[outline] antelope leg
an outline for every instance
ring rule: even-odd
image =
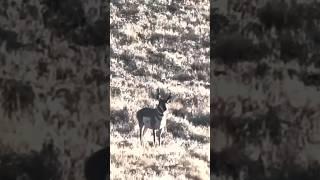
[[[148,129],[144,126],[142,137],[144,137],[147,130]]]
[[[158,138],[159,143],[159,147],[161,145],[160,140],[161,134],[160,132]]]
[[[155,129],[153,129],[153,134],[154,144],[155,146]]]
[[[142,127],[140,127],[140,142],[142,146]]]
[[[158,137],[159,147],[161,144],[161,140],[160,142],[161,137],[162,129],[159,129],[158,133]]]
[[[144,143],[144,139],[143,141],[146,131],[147,131],[147,128],[144,126],[143,125],[142,136],[142,143]]]

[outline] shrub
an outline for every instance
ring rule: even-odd
[[[128,122],[129,120],[129,116],[128,111],[125,107],[124,109],[118,110],[111,110],[110,115],[110,122],[114,124],[118,124],[124,122]]]
[[[265,76],[268,72],[270,69],[270,67],[265,63],[259,63],[257,66],[255,74],[256,74],[256,76],[261,78]]]
[[[229,25],[229,21],[227,17],[223,15],[215,13],[211,13],[210,16],[211,16],[210,19],[214,19],[214,21],[210,21],[211,24],[212,22],[212,26],[210,27],[214,27],[213,30],[213,34],[217,34],[223,31],[225,27],[227,27]]]
[[[306,58],[307,51],[306,46],[301,43],[297,42],[294,37],[288,34],[282,34],[284,35],[280,36],[280,57],[286,62],[291,60],[295,58],[302,59]]]
[[[199,115],[194,117],[193,117],[190,119],[189,120],[193,125],[197,126],[201,125],[202,126],[208,126],[210,125],[209,122],[210,124],[209,119],[210,119],[209,115]]]
[[[265,26],[268,29],[274,26],[278,29],[284,28],[286,11],[288,10],[288,6],[285,2],[278,0],[272,0],[274,1],[267,2],[266,5],[259,9],[258,10],[258,15],[257,15],[260,20]]]
[[[318,73],[313,73],[307,74],[309,73],[303,73],[303,76],[302,74],[301,79],[305,85],[310,86],[320,86],[320,74]]]
[[[172,133],[173,137],[184,138],[182,139],[187,139],[188,129],[188,128],[185,124],[176,122],[170,119],[168,119],[167,124],[167,131],[171,133]]]
[[[277,28],[279,30],[286,28],[301,28],[303,24],[304,19],[309,15],[306,14],[306,10],[304,5],[292,3],[290,7],[288,5],[285,1],[278,0],[274,0],[269,2],[263,7],[258,10],[258,17],[263,24],[264,24],[267,29],[271,28],[273,26]]]
[[[2,106],[9,117],[20,108],[23,110],[29,106],[33,106],[35,95],[35,93],[33,87],[29,84],[24,83],[14,80],[5,80],[3,84],[3,89],[1,93],[3,99]],[[20,102],[20,106],[18,106],[18,102]]]
[[[209,73],[202,72],[198,72],[197,74],[198,80],[200,80],[201,82],[201,80],[206,82],[209,81]]]
[[[256,48],[254,46],[250,39],[246,38],[241,35],[237,33],[235,34],[230,34],[222,36],[218,39],[213,51],[215,57],[218,57],[222,59],[226,64],[235,63],[238,61],[245,60],[249,60],[252,56],[254,52],[252,50]]]
[[[132,74],[136,76],[147,76],[151,73],[142,67],[140,68],[139,68],[133,71]]]
[[[121,91],[119,87],[111,87],[111,95],[112,97],[116,97],[121,95]]]
[[[193,79],[194,78],[190,75],[186,73],[180,73],[176,74],[173,78],[174,79],[182,82],[187,81],[189,81]]]
[[[192,70],[197,71],[207,71],[209,68],[209,64],[207,63],[193,62],[191,65]]]
[[[85,13],[83,8],[81,2],[75,1],[74,0],[56,1],[45,0],[41,3],[43,3],[45,11],[43,13],[44,24],[48,27],[56,29],[59,33],[61,35],[65,35],[71,33],[75,34],[71,31],[73,30],[80,27],[85,25]],[[80,38],[81,40],[81,37],[77,37]]]
[[[319,28],[315,27],[312,27],[308,32],[309,39],[311,40],[316,44],[320,44],[320,32]]]
[[[172,114],[178,117],[179,117],[183,118],[189,114],[189,112],[185,109],[187,108],[181,108],[179,109],[174,109],[172,110]]]
[[[316,68],[320,68],[320,53],[315,53],[317,54],[314,54],[310,57],[309,62],[313,62]]]

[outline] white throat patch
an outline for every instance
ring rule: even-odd
[[[157,107],[157,111],[161,114],[163,114],[164,111],[161,106],[157,106],[161,109],[162,113],[160,112],[158,108]]]

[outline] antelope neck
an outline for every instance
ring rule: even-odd
[[[163,116],[163,113],[164,111],[158,104],[157,108],[157,112],[158,110],[159,115]]]

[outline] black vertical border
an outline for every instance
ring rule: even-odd
[[[213,10],[214,4],[213,0],[210,0],[210,4],[209,2],[210,8],[210,102],[209,100],[210,104],[210,179],[213,179],[211,175],[212,171],[212,161],[213,137],[213,123],[214,121],[212,112],[214,95],[214,78],[213,80],[214,74],[214,67],[213,54],[214,56],[213,49],[214,35],[213,31],[214,25],[213,14]]]
[[[111,81],[110,74],[110,0],[106,0],[104,3],[105,10],[106,14],[105,13],[107,27],[106,34],[107,39],[106,46],[106,98],[106,114],[107,120],[106,124],[107,130],[106,137],[107,155],[106,162],[107,160],[106,166],[107,164],[106,171],[107,171],[106,176],[107,174],[106,179],[110,179],[110,79]]]

